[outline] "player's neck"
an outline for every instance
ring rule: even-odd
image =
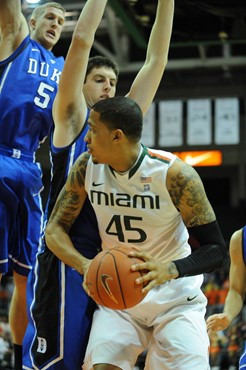
[[[48,51],[52,51],[53,46],[48,46],[45,42],[41,42],[40,40],[35,38],[34,35],[31,35],[30,38],[36,42],[38,43],[44,48]]]
[[[140,143],[137,143],[139,144],[135,146],[131,152],[127,151],[125,153],[125,160],[123,160],[121,159],[120,163],[118,162],[115,166],[111,166],[114,171],[121,175],[123,175],[128,172],[135,166],[139,159],[142,153],[142,147]]]

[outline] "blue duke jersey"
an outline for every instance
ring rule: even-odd
[[[0,231],[1,246],[0,251],[0,272],[4,273],[14,270],[20,274],[27,276],[32,268],[35,257],[41,244],[41,233],[43,225],[43,216],[40,192],[42,191],[42,174],[39,164],[35,163],[35,153],[41,143],[48,134],[53,123],[52,116],[52,104],[57,91],[60,76],[64,62],[64,58],[55,58],[52,52],[48,51],[38,43],[32,40],[27,36],[13,54],[5,60],[0,62],[0,190],[0,217],[2,224]]]
[[[89,198],[97,216],[100,234],[102,239],[102,249],[109,248],[122,244],[130,246],[135,245],[150,253],[161,261],[165,262],[187,256],[191,251],[188,242],[188,233],[180,214],[173,204],[170,196],[166,187],[166,179],[167,171],[177,157],[169,152],[149,149],[144,146],[141,154],[133,168],[123,175],[114,171],[107,165],[102,164],[94,165],[90,157],[88,163],[86,173],[85,185]]]
[[[63,57],[56,58],[52,52],[47,50],[38,43],[27,36],[22,43],[10,57],[0,63],[0,128],[1,132],[0,139],[0,146],[13,149],[13,156],[18,158],[21,154],[19,151],[32,156],[49,132],[52,122],[52,104],[57,91],[60,76],[64,63]]]
[[[44,251],[38,254],[35,267],[29,275],[28,280],[27,299],[29,310],[29,320],[23,343],[23,369],[37,369],[63,370],[67,369],[80,370],[82,365],[91,325],[92,317],[97,304],[82,289],[83,276],[73,269],[61,262],[46,246]],[[50,153],[52,169],[51,187],[46,210],[46,217],[49,218],[60,191],[64,185],[70,170],[77,157],[87,149],[84,139],[89,127],[86,122],[80,133],[72,143],[66,147],[55,148],[52,142],[53,132],[51,132]],[[99,234],[96,217],[88,199],[87,199],[82,211],[73,225],[69,234],[76,249],[91,260],[101,249],[101,240]]]

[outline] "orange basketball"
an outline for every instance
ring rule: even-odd
[[[143,260],[133,257],[128,256],[130,249],[126,247],[120,246],[99,253],[92,261],[89,267],[86,277],[86,283],[90,291],[90,294],[93,300],[97,303],[112,309],[120,310],[130,308],[138,304],[145,296],[141,291],[145,284],[136,284],[135,280],[147,271],[131,271],[131,265],[138,263],[143,263]]]

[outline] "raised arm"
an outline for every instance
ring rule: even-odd
[[[20,0],[0,0],[0,36],[0,61],[7,59],[16,49],[21,43],[28,34],[29,32],[27,23],[21,11],[21,4]]]
[[[231,323],[233,319],[237,317],[241,310],[242,309],[245,296],[246,286],[246,268],[243,260],[242,247],[242,229],[235,232],[232,236],[230,242],[230,253],[231,261],[229,277],[230,284],[229,289],[225,303],[223,313],[219,314],[215,314],[211,316],[207,319],[207,327],[210,335],[213,331],[225,330]]]
[[[143,114],[145,114],[153,100],[163,75],[168,59],[168,53],[170,42],[172,29],[174,9],[174,0],[158,0],[157,12],[155,21],[153,25],[148,44],[145,63],[137,75],[133,83],[127,96],[136,101],[142,109]]]
[[[61,260],[66,264],[77,270],[79,273],[83,274],[89,261],[80,254],[74,247],[69,235],[69,230],[79,214],[82,208],[87,195],[84,186],[85,174],[87,162],[89,157],[87,153],[83,153],[76,161],[71,170],[66,183],[59,195],[46,228],[45,237],[46,243],[50,250]]]
[[[95,33],[99,25],[103,15],[107,0],[87,0],[78,20],[73,34],[71,44],[69,48],[64,67],[59,83],[59,87],[53,107],[53,116],[55,124],[54,141],[55,145],[60,147],[65,146],[70,144],[80,131],[83,126],[87,112],[86,102],[83,93],[83,87],[90,51],[93,44]]]

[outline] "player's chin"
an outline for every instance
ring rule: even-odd
[[[45,44],[47,49],[50,50],[53,48],[56,43],[52,41],[49,37],[49,39],[46,38],[45,40]]]
[[[46,36],[46,41],[49,45],[50,48],[53,48],[56,44],[58,42],[58,38],[57,37],[53,37],[49,35]]]
[[[99,162],[96,158],[92,156],[92,160],[93,164],[98,164]]]

